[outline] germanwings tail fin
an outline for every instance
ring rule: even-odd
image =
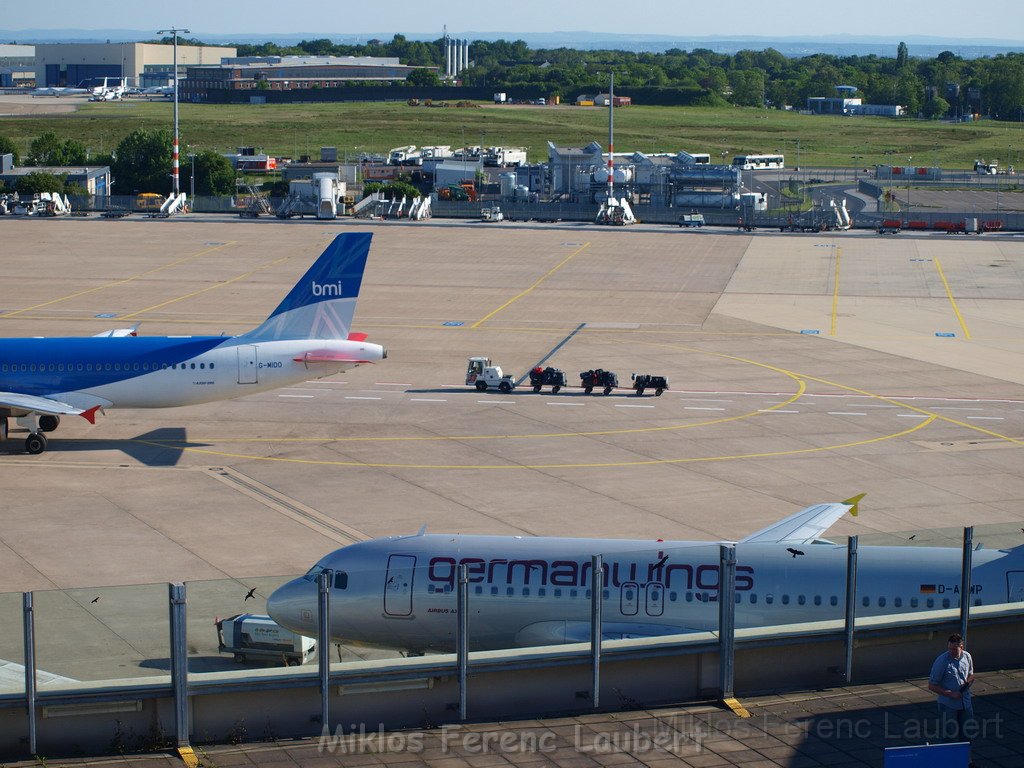
[[[321,339],[348,339],[372,237],[371,233],[344,233],[336,237],[270,316],[260,326],[242,336],[247,340],[270,340],[302,338]]]

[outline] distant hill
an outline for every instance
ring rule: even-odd
[[[842,56],[861,55],[895,56],[896,46],[901,39],[909,45],[911,57],[932,58],[942,51],[949,50],[964,58],[976,58],[1024,50],[1024,41],[989,38],[945,38],[921,36],[894,37],[843,35],[824,36],[814,40],[798,37],[711,36],[705,37],[679,37],[659,35],[598,33],[583,31],[567,31],[536,33],[453,31],[450,36],[474,40],[521,39],[532,48],[612,49],[639,52],[660,52],[673,48],[688,50],[705,47],[719,53],[730,54],[746,49],[760,50],[774,48],[786,56],[797,57],[820,53]],[[24,44],[63,42],[129,42],[154,39],[158,36],[151,30],[102,29],[98,30],[68,29],[42,29],[8,30],[0,29],[0,42],[15,42]],[[396,32],[334,34],[322,32],[284,34],[269,32],[232,34],[195,32],[190,36],[215,45],[273,42],[286,45],[305,40],[329,37],[334,43],[355,44],[374,39],[389,41]],[[411,33],[404,35],[411,40],[436,40],[442,33],[430,34]]]

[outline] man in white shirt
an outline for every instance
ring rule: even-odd
[[[975,678],[972,656],[965,651],[962,637],[958,633],[948,637],[947,650],[938,656],[932,666],[927,688],[938,695],[937,704],[940,720],[942,738],[957,741],[968,741],[965,735],[965,726],[973,717],[973,707],[970,687]]]

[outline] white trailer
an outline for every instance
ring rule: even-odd
[[[233,653],[235,661],[242,663],[251,658],[276,659],[283,661],[287,665],[298,666],[309,660],[315,650],[315,641],[311,638],[299,635],[278,625],[269,615],[249,614],[240,614],[224,619],[219,619],[215,622],[218,635],[218,648],[221,653]]]

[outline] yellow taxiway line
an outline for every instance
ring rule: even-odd
[[[938,258],[936,256],[933,261],[941,279],[954,312],[960,324],[965,339],[972,339],[964,319],[957,305],[948,282],[945,276]]]

